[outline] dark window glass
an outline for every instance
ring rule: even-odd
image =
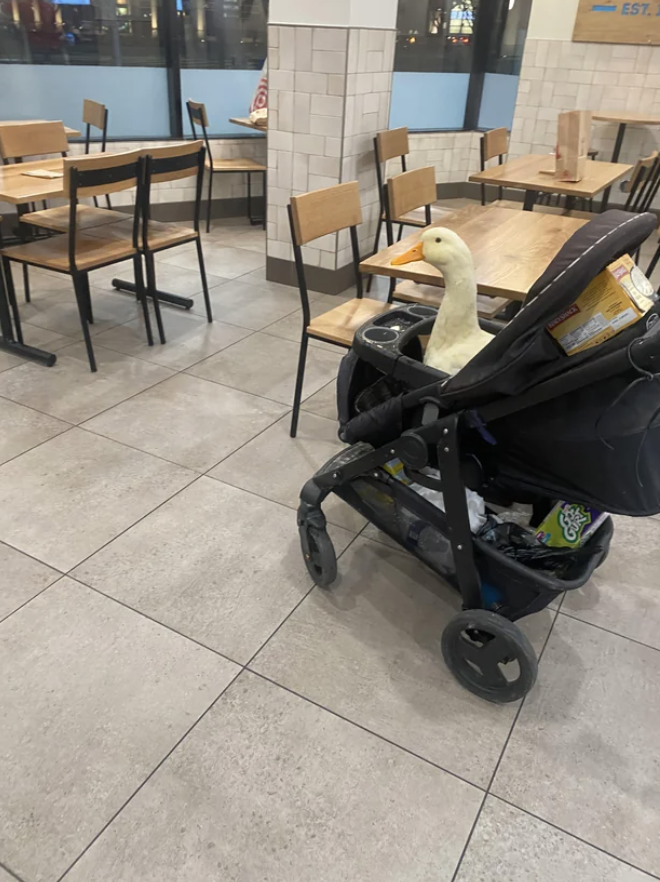
[[[74,3],[66,2],[54,3],[47,0],[0,0],[0,62],[39,64],[135,66],[143,67],[164,66],[165,56],[162,38],[162,0],[90,0]]]
[[[531,8],[531,0],[505,0],[498,13],[498,21],[494,37],[491,43],[487,65],[487,72],[519,75]]]
[[[267,33],[268,5],[267,0],[177,0],[182,67],[249,70],[261,68],[267,56]]]
[[[474,35],[480,0],[399,0],[397,27],[398,31],[395,64],[395,71],[469,73],[472,65]]]

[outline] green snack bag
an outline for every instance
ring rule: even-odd
[[[603,522],[608,515],[588,506],[566,502],[560,502],[552,510],[538,528],[536,535],[538,541],[551,547],[563,547],[576,548],[582,545],[586,540]]]

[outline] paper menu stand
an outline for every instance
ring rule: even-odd
[[[556,155],[556,179],[567,182],[577,182],[583,179],[591,142],[592,111],[571,111],[559,114],[558,121],[558,131]]]

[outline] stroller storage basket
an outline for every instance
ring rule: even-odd
[[[383,471],[378,476],[363,476],[335,489],[335,493],[381,530],[457,588],[456,570],[444,512],[401,482],[393,479]],[[473,536],[474,553],[480,577],[501,596],[500,610],[511,622],[543,609],[561,593],[583,587],[607,555],[613,532],[612,522],[609,518],[586,543],[591,552],[587,558],[582,558],[562,579],[551,572],[532,569],[507,556],[490,544]]]

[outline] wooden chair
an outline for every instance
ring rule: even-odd
[[[78,231],[76,225],[76,210],[80,199],[136,188],[142,179],[144,159],[140,150],[118,154],[102,154],[65,159],[63,171],[63,191],[70,201],[69,207],[70,217],[67,235],[47,238],[2,249],[1,254],[9,301],[13,306],[18,338],[21,342],[20,325],[10,267],[12,260],[26,266],[36,266],[72,276],[78,309],[91,370],[97,370],[88,324],[94,323],[89,283],[89,271],[130,258],[134,261],[137,295],[142,305],[148,342],[153,343],[139,248],[139,203],[137,199],[130,231],[125,236],[106,239]]]
[[[409,131],[407,127],[399,128],[378,133],[374,140],[374,145],[377,179],[380,203],[380,214],[375,238],[373,254],[378,253],[382,228],[386,214],[386,200],[384,180],[384,173],[387,169],[386,162],[393,160],[400,160],[402,173],[407,171],[407,157],[410,153],[409,136]],[[414,210],[395,220],[400,224],[399,233],[400,239],[405,226],[423,227],[427,225],[426,214],[418,210]],[[442,217],[449,215],[451,211],[439,205],[435,195],[431,208],[432,222],[440,221]],[[367,285],[367,291],[371,290],[372,276],[370,276]]]
[[[89,99],[83,99],[83,112],[82,116],[85,127],[85,155],[90,154],[91,134],[91,127],[101,130],[101,145],[100,152],[105,152],[106,147],[108,120],[109,113],[107,107],[104,105]],[[111,201],[109,194],[106,194],[106,204],[108,209],[112,209]],[[98,199],[94,197],[94,205],[98,208]]]
[[[386,210],[388,245],[393,244],[392,218],[412,210],[423,211],[426,218],[431,218],[431,201],[435,195],[435,177],[433,168],[429,167],[404,173],[389,180],[386,189]],[[405,302],[414,302],[439,308],[444,295],[444,289],[433,285],[420,284],[407,280],[398,283],[392,278],[390,288],[390,299]],[[478,314],[485,318],[493,318],[512,302],[503,297],[495,298],[479,295],[478,300]]]
[[[208,322],[212,322],[213,318],[204,262],[199,228],[205,155],[204,143],[200,140],[156,148],[146,148],[141,152],[144,156],[144,181],[139,189],[141,218],[139,248],[145,262],[147,286],[147,293],[152,299],[161,344],[166,341],[157,290],[155,254],[193,241],[196,245],[201,279]],[[182,180],[195,177],[196,192],[193,213],[193,226],[157,222],[151,219],[151,189],[153,184]],[[110,240],[129,237],[132,220],[96,229],[92,235]]]
[[[623,210],[633,213],[643,213],[650,209],[660,187],[660,155],[657,150],[648,156],[638,160],[633,170],[632,177],[621,186],[622,192],[627,193],[627,199]],[[567,216],[588,220],[593,218],[595,213],[590,211],[576,210],[566,212]]]
[[[366,322],[392,308],[390,303],[363,298],[362,279],[359,270],[360,260],[357,227],[362,221],[362,213],[357,182],[351,182],[293,197],[288,208],[296,270],[302,305],[303,325],[290,434],[296,436],[303,386],[309,339],[316,339],[350,349],[355,332]],[[305,271],[301,247],[318,238],[349,228],[358,298],[348,301],[318,317],[311,318]]]
[[[263,175],[263,185],[264,201],[266,197],[266,183],[267,167],[249,158],[221,159],[212,156],[208,133],[208,118],[204,104],[188,100],[187,106],[193,137],[197,138],[197,127],[201,128],[203,138],[206,148],[206,165],[209,175],[206,233],[210,232],[213,179],[216,174],[228,174],[243,173],[247,174],[248,207],[248,217],[251,224],[262,224],[264,229],[266,225],[265,215],[261,218],[257,218],[252,215],[252,183],[251,176],[255,173]]]
[[[481,171],[485,171],[486,167],[486,163],[493,159],[498,159],[498,164],[502,166],[509,151],[509,141],[507,128],[504,127],[492,130],[483,134],[480,140],[480,167]],[[481,183],[481,204],[485,206],[487,204],[486,193],[486,185]],[[498,187],[498,201],[503,201],[503,187]]]

